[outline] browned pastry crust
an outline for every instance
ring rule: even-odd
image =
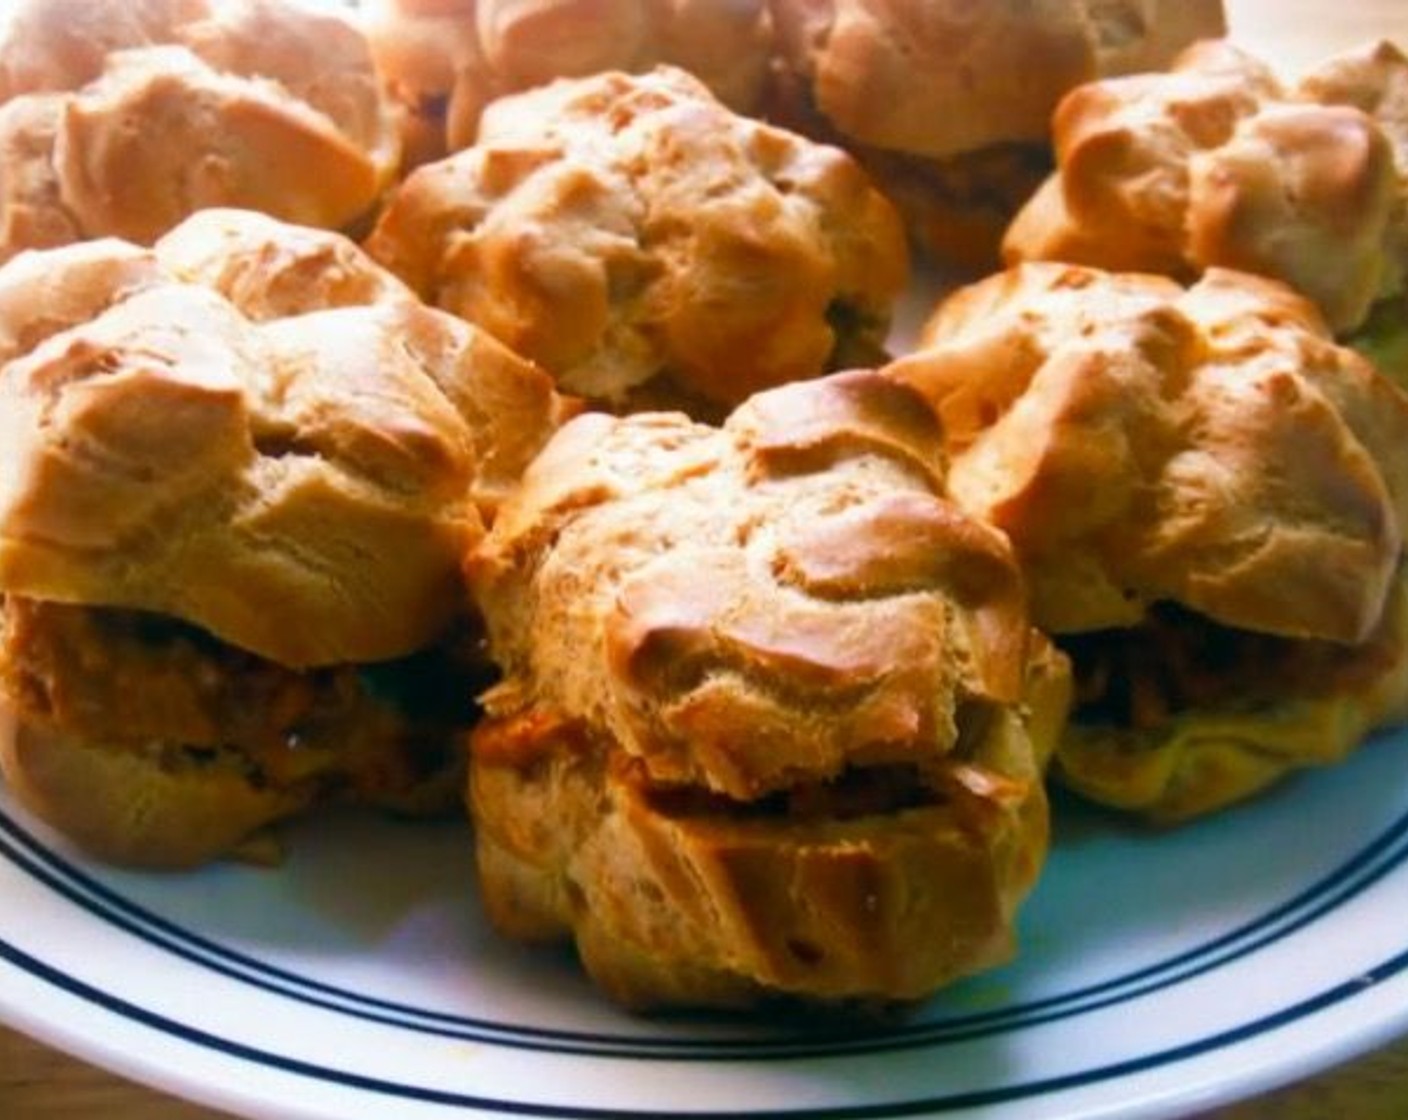
[[[1281,84],[1265,64],[1224,42],[1198,44],[1180,57],[1169,73],[1110,79],[1085,85],[1065,97],[1053,121],[1058,169],[1018,215],[1004,240],[1008,262],[1043,259],[1069,261],[1107,268],[1161,272],[1187,279],[1210,267],[1231,267],[1284,280],[1312,298],[1337,334],[1362,326],[1375,302],[1401,292],[1408,247],[1408,58],[1386,42],[1332,59],[1290,88]]]
[[[1097,77],[1160,68],[1192,41],[1226,32],[1221,0],[1120,0],[1114,3],[1085,0],[1043,0],[1039,2],[935,0],[920,4],[897,0],[769,0],[787,80],[780,87],[794,92],[824,126],[822,134],[856,151],[899,204],[917,244],[939,260],[985,270],[995,264],[1002,230],[1046,173],[1051,113],[1066,92]]]
[[[0,36],[0,145],[9,157],[0,173],[0,260],[24,248],[49,247],[84,238],[116,236],[148,244],[193,211],[212,205],[261,209],[281,219],[329,228],[349,227],[371,209],[399,163],[398,131],[364,36],[347,18],[286,0],[136,0],[20,0]]]
[[[658,65],[674,65],[691,73],[733,110],[751,115],[758,109],[765,87],[772,40],[763,0],[475,0],[384,0],[369,6],[368,31],[382,69],[402,102],[411,108],[416,129],[425,134],[423,156],[435,158],[473,144],[482,110],[494,99],[564,77],[585,77],[604,71],[646,72]]]
[[[1253,791],[1290,767],[1340,756],[1376,725],[1404,715],[1405,633],[1399,571],[1408,498],[1408,399],[1358,355],[1334,343],[1312,304],[1279,283],[1214,268],[1187,291],[1171,279],[1051,264],[1024,265],[960,291],[939,307],[924,330],[919,349],[886,371],[924,393],[939,414],[953,455],[949,484],[957,502],[1010,535],[1032,588],[1034,617],[1074,652],[1084,703],[1058,753],[1057,771],[1101,799],[1169,820],[1208,810]],[[1224,667],[1240,661],[1251,664],[1250,677]]]
[[[473,501],[480,450],[505,451],[521,440],[476,428],[495,419],[477,412],[471,381],[518,382],[536,396],[542,436],[552,409],[541,373],[463,324],[409,302],[327,310],[256,325],[210,289],[171,280],[149,256],[150,276],[139,289],[107,293],[107,305],[87,321],[67,324],[4,366],[0,414],[17,468],[0,483],[0,578],[7,593],[150,610],[188,619],[235,644],[292,666],[399,657],[434,637],[458,608],[457,558],[482,530]],[[72,255],[53,249],[40,283],[62,287]],[[142,251],[113,244],[107,251],[116,262]],[[31,277],[0,272],[0,289]],[[23,307],[24,298],[4,292],[2,302]]]
[[[0,483],[0,586],[6,599],[0,678],[21,730],[0,752],[9,780],[33,808],[107,858],[169,866],[210,858],[270,819],[330,795],[400,808],[443,803],[456,766],[448,750],[453,722],[431,715],[421,724],[379,691],[474,660],[460,648],[473,637],[459,573],[462,557],[566,410],[547,375],[466,324],[423,306],[338,233],[297,229],[247,211],[205,211],[147,250],[109,239],[19,255],[0,270],[0,420],[13,466]],[[412,766],[412,757],[434,757],[439,766]],[[212,800],[226,807],[206,822]]]
[[[472,736],[470,793],[483,897],[494,924],[515,937],[574,937],[590,974],[617,999],[635,1006],[746,1004],[767,998],[908,1000],[1006,957],[1014,912],[1042,865],[1048,832],[1041,770],[1069,699],[1066,664],[1027,624],[1023,590],[1004,537],[961,513],[945,499],[938,429],[915,395],[868,372],[837,375],[756,395],[716,429],[670,414],[583,417],[565,427],[531,469],[469,567],[504,680],[485,697],[490,717]]]
[[[162,237],[153,247],[162,268],[181,281],[208,287],[229,299],[245,317],[258,322],[290,317],[328,308],[415,301],[415,295],[393,275],[377,265],[349,238],[315,228],[294,226],[252,211],[212,208],[198,211]]]
[[[1157,69],[1195,39],[1222,34],[1225,26],[1220,0],[1126,0],[1112,4],[1085,0],[992,0],[977,4],[954,0],[933,0],[920,6],[898,0],[769,0],[782,50],[795,71],[808,77],[813,104],[845,136],[870,146],[942,158],[1000,143],[1039,142],[1046,138],[1051,113],[1064,93],[1099,76]]]
[[[695,415],[716,415],[761,388],[875,358],[887,331],[891,306],[906,278],[905,240],[892,208],[845,153],[736,115],[683,71],[662,68],[645,75],[609,74],[551,85],[493,103],[474,147],[414,172],[395,192],[366,245],[370,252],[428,301],[478,324],[553,373],[564,390],[615,409],[682,405]]]

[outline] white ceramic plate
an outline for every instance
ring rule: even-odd
[[[470,843],[462,825],[405,826],[363,817],[318,821],[294,832],[290,864],[276,872],[225,866],[175,878],[98,869],[0,797],[0,1013],[21,1028],[122,1073],[240,1114],[278,1119],[690,1116],[827,1118],[944,1117],[1163,1117],[1180,1115],[1308,1074],[1408,1029],[1408,735],[1379,738],[1338,769],[1301,776],[1254,804],[1171,834],[1151,834],[1061,801],[1047,872],[1021,915],[1022,955],[1011,965],[953,988],[905,1020],[758,1024],[725,1019],[640,1020],[611,1009],[588,986],[565,954],[501,944],[483,925],[470,885]]]

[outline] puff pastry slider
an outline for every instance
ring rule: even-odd
[[[986,269],[996,262],[1001,232],[1050,167],[1050,116],[1064,93],[1101,76],[1162,68],[1189,42],[1226,32],[1221,0],[986,0],[980,4],[962,0],[770,0],[781,55],[807,113],[835,140],[855,150],[900,205],[919,244],[939,259]]]
[[[462,768],[454,738],[474,714],[465,698],[486,679],[459,573],[464,550],[477,541],[503,494],[558,421],[560,405],[545,374],[463,323],[426,308],[337,234],[291,228],[253,213],[204,211],[149,250],[111,239],[19,255],[0,270],[0,425],[6,448],[0,479],[0,688],[18,726],[0,745],[0,768],[20,801],[98,856],[117,863],[185,867],[230,852],[258,855],[250,840],[265,825],[332,797],[412,812],[442,811],[456,803]]]
[[[1402,565],[1402,531],[1408,511],[1408,398],[1355,352],[1335,344],[1312,305],[1283,284],[1214,268],[1189,290],[1166,278],[1033,263],[960,290],[934,312],[915,353],[897,361],[886,373],[920,390],[937,409],[952,455],[950,489],[961,506],[1009,535],[1032,589],[1034,617],[1074,659],[1078,703],[1053,765],[1057,776],[1096,800],[1170,822],[1216,809],[1255,792],[1295,767],[1335,761],[1372,729],[1408,715],[1408,619]]]
[[[88,238],[115,236],[147,245],[199,208],[226,206],[260,210],[287,221],[335,229],[349,228],[369,213],[399,164],[399,132],[364,35],[348,17],[293,0],[18,0],[6,10],[0,41],[0,260],[24,248],[50,247]]]
[[[875,359],[908,270],[903,233],[893,209],[846,154],[732,113],[684,71],[663,67],[640,76],[615,72],[551,85],[495,101],[486,112],[476,146],[418,169],[395,191],[365,246],[428,301],[476,323],[551,372],[564,390],[615,410],[681,406],[699,418],[715,419],[755,390]]]
[[[1225,42],[1209,42],[1185,51],[1168,73],[1110,79],[1081,87],[1065,97],[1052,121],[1058,169],[1018,215],[1003,241],[1007,262],[1044,259],[1168,274],[1188,281],[1210,266],[1230,267],[1283,280],[1314,300],[1336,335],[1361,328],[1377,303],[1390,299],[1399,322],[1404,318],[1402,291],[1408,246],[1408,61],[1392,44],[1380,43],[1330,59],[1292,86],[1282,83],[1265,63]]]
[[[1028,624],[1021,581],[1004,537],[963,514],[945,497],[938,428],[915,394],[866,371],[787,386],[753,397],[716,429],[675,414],[587,415],[566,425],[535,463],[468,566],[504,679],[485,696],[488,716],[472,734],[470,792],[483,901],[496,927],[521,939],[573,938],[588,971],[612,996],[632,1006],[744,1005],[779,996],[813,1000],[911,1000],[1009,954],[1014,911],[1036,878],[1047,848],[1047,807],[1041,772],[1069,700],[1067,664]]]

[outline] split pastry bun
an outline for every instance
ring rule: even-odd
[[[1020,576],[1004,536],[960,512],[945,496],[939,430],[916,394],[871,372],[848,372],[755,395],[716,429],[670,413],[580,416],[557,433],[468,564],[503,680],[485,696],[487,716],[471,735],[470,794],[482,898],[496,927],[525,939],[573,938],[588,971],[611,996],[633,1007],[746,1005],[774,997],[824,1001],[916,1000],[951,979],[1006,959],[1015,910],[1037,875],[1048,845],[1043,767],[1069,701],[1067,664],[1029,625]]]
[[[289,0],[16,0],[0,34],[0,261],[20,251],[110,235],[146,245],[201,207],[236,207],[260,210],[287,221],[334,229],[350,228],[370,212],[399,164],[399,131],[363,33],[346,16]]]
[[[1283,84],[1265,63],[1225,42],[1208,42],[1188,49],[1167,73],[1108,79],[1081,87],[1065,97],[1052,121],[1058,169],[1019,213],[1003,241],[1007,261],[1060,260],[1106,268],[1157,272],[1189,280],[1209,267],[1235,268],[1283,280],[1314,300],[1333,331],[1341,335],[1363,326],[1376,302],[1401,293],[1408,252],[1408,60],[1395,46],[1382,42],[1329,60],[1293,85]]]
[[[558,82],[496,101],[485,113],[477,145],[413,172],[393,194],[365,247],[428,301],[481,326],[552,373],[563,390],[615,411],[678,406],[698,418],[716,419],[752,392],[877,359],[908,270],[904,236],[896,213],[847,154],[730,112],[688,73],[667,66],[639,76],[616,72]]]
[[[406,106],[419,139],[419,159],[439,157],[473,143],[482,111],[492,100],[564,77],[575,78],[613,70],[641,73],[660,65],[674,65],[691,73],[738,113],[754,114],[763,99],[771,54],[771,34],[762,0],[491,0],[381,0],[368,6],[368,33],[380,64],[400,102]]]
[[[952,454],[949,488],[962,508],[1009,535],[1030,584],[1034,617],[1074,659],[1078,703],[1053,769],[1065,782],[1100,801],[1169,822],[1207,812],[1251,794],[1291,768],[1340,758],[1374,728],[1408,715],[1408,617],[1403,604],[1402,529],[1408,517],[1408,398],[1358,354],[1334,343],[1314,306],[1281,283],[1213,268],[1189,290],[1166,278],[1041,263],[1021,266],[954,293],[926,324],[918,350],[889,367],[886,374],[918,389],[936,409]]]
[[[438,690],[467,697],[484,679],[460,576],[462,558],[563,413],[547,375],[464,323],[425,307],[337,233],[292,229],[258,213],[205,211],[148,249],[110,239],[21,254],[0,269],[0,417],[9,465],[0,477],[0,686],[19,726],[0,754],[6,777],[22,802],[101,857],[125,863],[184,867],[237,848],[264,824],[331,796],[413,811],[453,805],[460,771],[453,737],[468,723],[469,703],[419,707]]]
[[[901,0],[769,0],[780,53],[792,86],[807,109],[839,141],[854,149],[902,207],[919,244],[941,259],[976,268],[995,263],[1002,230],[1049,169],[1050,116],[1065,93],[1098,77],[1162,68],[1190,42],[1226,33],[1221,0],[1043,0],[1039,2],[938,0],[917,4]]]

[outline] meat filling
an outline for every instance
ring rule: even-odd
[[[1277,702],[1289,696],[1319,694],[1370,678],[1381,671],[1389,652],[1386,641],[1374,639],[1356,648],[1325,640],[1292,639],[1226,627],[1177,605],[1159,604],[1137,628],[1061,636],[1059,646],[1072,657],[1076,686],[1075,722],[1090,725],[1113,725],[1139,730],[1153,730],[1186,711],[1255,707]]]
[[[1011,783],[977,763],[972,757],[992,715],[987,705],[972,700],[960,708],[958,743],[940,762],[924,767],[906,763],[850,767],[827,779],[808,778],[750,801],[739,801],[724,794],[693,785],[667,785],[652,781],[642,760],[614,753],[606,763],[621,784],[634,788],[655,812],[674,819],[710,819],[736,821],[848,821],[897,813],[908,809],[960,803],[974,796],[983,797],[1003,796]],[[483,722],[475,730],[472,747],[481,765],[506,766],[528,773],[555,757],[597,758],[586,765],[600,765],[605,748],[578,724],[540,713]]]
[[[291,788],[313,783],[321,794],[407,811],[435,811],[452,806],[458,794],[457,733],[474,721],[474,698],[486,680],[486,664],[472,635],[462,632],[428,650],[397,661],[370,666],[342,665],[301,671],[289,669],[229,645],[190,624],[139,611],[66,605],[11,597],[0,615],[0,684],[20,720],[112,749],[141,752],[165,767],[236,766],[256,788]]]

